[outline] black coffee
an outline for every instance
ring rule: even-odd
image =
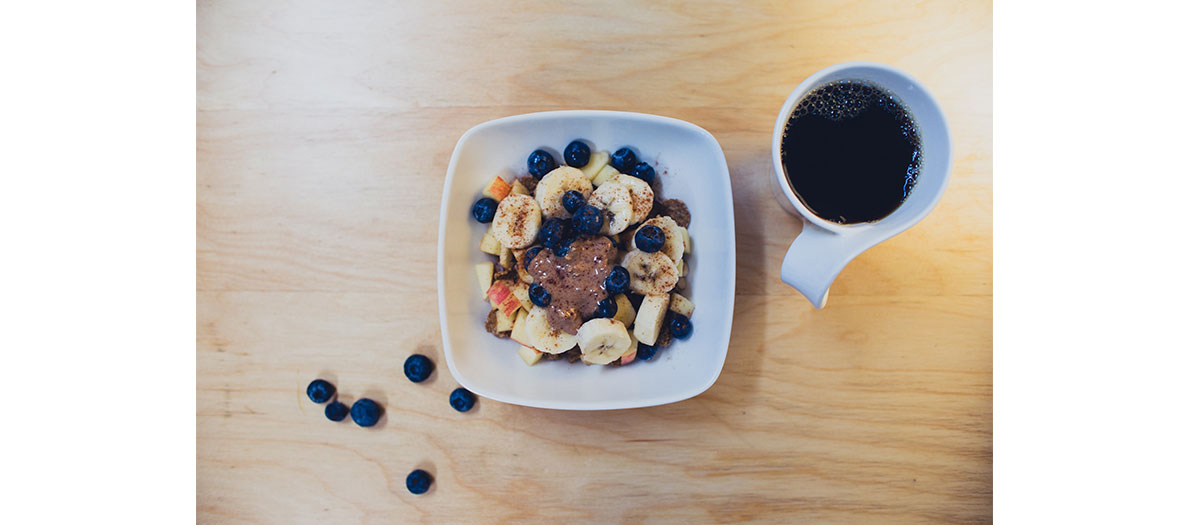
[[[921,163],[920,136],[909,112],[896,96],[881,87],[862,81],[839,81],[820,86],[806,95],[796,107],[786,125],[782,142],[781,157],[788,181],[805,206],[821,218],[838,223],[861,223],[879,220],[890,214],[902,204],[917,181]]]

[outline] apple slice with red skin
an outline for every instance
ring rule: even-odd
[[[499,280],[494,282],[488,290],[488,294],[489,302],[499,309],[507,316],[513,315],[517,309],[522,305],[514,294],[511,286],[503,280]]]
[[[486,196],[492,198],[498,202],[508,195],[512,190],[512,186],[499,176],[495,176],[489,183],[482,193]]]

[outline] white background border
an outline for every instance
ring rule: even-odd
[[[88,523],[110,519],[125,523],[171,523],[195,517],[195,5],[189,2],[131,2],[5,2],[0,9],[0,279],[0,343],[4,358],[0,386],[5,402],[0,466],[5,480],[0,523]]]
[[[1043,523],[1135,523],[1174,520],[1177,488],[1180,355],[1177,252],[1180,205],[1180,109],[1176,68],[1180,29],[1176,9],[1163,2],[1006,2],[996,5],[994,24],[994,488],[996,521]]]

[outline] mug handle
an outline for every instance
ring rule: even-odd
[[[829,288],[840,271],[855,257],[876,243],[862,233],[834,233],[804,220],[802,231],[789,247],[782,263],[780,276],[782,281],[798,290],[818,309],[824,308],[827,303]]]

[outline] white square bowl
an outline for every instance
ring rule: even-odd
[[[671,118],[636,113],[580,110],[525,114],[485,122],[466,131],[456,145],[448,168],[441,205],[438,247],[438,296],[444,352],[449,369],[458,382],[477,395],[507,403],[550,409],[583,410],[621,409],[660,405],[688,399],[707,390],[719,376],[727,354],[733,314],[735,286],[735,242],[733,200],[727,164],[717,139],[699,126]],[[594,151],[631,147],[642,160],[654,166],[663,187],[661,197],[684,200],[693,216],[689,228],[692,252],[686,257],[688,285],[685,295],[695,303],[692,336],[660,350],[651,361],[638,361],[623,367],[591,366],[556,359],[528,367],[517,355],[518,344],[510,339],[498,339],[483,329],[490,305],[481,298],[473,266],[491,258],[478,250],[478,242],[489,226],[473,220],[470,209],[491,177],[507,170],[518,176],[527,175],[525,160],[531,151],[544,147],[560,162],[562,149],[575,138],[588,142]]]

